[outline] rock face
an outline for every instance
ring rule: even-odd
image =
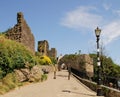
[[[56,58],[57,54],[57,50],[55,48],[51,48],[51,50],[49,50],[49,44],[47,40],[42,40],[44,41],[39,41],[38,44],[38,53],[39,51],[41,55],[45,55],[51,57]]]
[[[31,69],[29,80],[31,82],[39,81],[41,78],[42,73],[43,75],[42,68],[41,70],[40,66],[37,65],[35,66]]]
[[[17,78],[19,82],[22,82],[27,80],[26,76],[19,70],[14,70]]]
[[[25,20],[23,15],[22,12],[18,12],[20,13],[17,13],[17,24],[12,28],[7,31],[6,36],[7,34],[8,39],[14,40],[23,44],[27,47],[33,52],[35,52],[35,44],[34,37],[28,25]]]
[[[30,82],[40,81],[41,80],[41,76],[43,73],[43,72],[40,66],[36,65],[37,66],[34,66],[31,70],[27,68],[18,70],[15,70],[15,73],[17,78],[19,82],[29,81]]]
[[[54,71],[54,67],[52,66],[44,65],[46,66],[41,66],[42,71],[44,71],[44,70],[48,72],[49,73],[53,72]]]

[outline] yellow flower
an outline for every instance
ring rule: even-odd
[[[43,56],[40,58],[43,62],[46,66],[47,65],[52,64],[52,63],[51,59],[47,56],[43,55],[45,56]]]

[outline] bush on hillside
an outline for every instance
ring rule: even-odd
[[[4,77],[5,75],[11,72],[15,69],[25,68],[23,67],[25,67],[25,63],[28,62],[30,65],[30,67],[34,66],[36,62],[35,57],[32,53],[32,52],[29,51],[26,47],[19,43],[11,40],[5,39],[5,38],[4,36],[0,36],[0,73],[1,71],[0,76],[0,78]]]
[[[57,64],[57,59],[53,57],[50,57],[51,61],[53,65]]]
[[[9,89],[12,89],[16,87],[17,79],[15,78],[15,74],[14,73],[10,73],[8,74],[2,79],[2,83],[7,86],[8,86]]]

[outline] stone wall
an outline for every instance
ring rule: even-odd
[[[60,67],[61,68],[63,63],[69,68],[73,69],[71,70],[76,72],[80,75],[79,76],[90,79],[92,78],[94,74],[94,70],[93,61],[91,57],[89,55],[85,54],[80,54],[76,55],[72,54],[74,55],[66,55],[61,58],[58,63],[59,69],[60,71]]]
[[[15,24],[15,26],[7,31],[6,35],[8,39],[14,40],[21,43],[30,49],[34,54],[35,50],[35,40],[33,35],[30,29],[30,28],[25,20],[23,15],[22,12],[18,12],[17,15],[17,24]],[[57,52],[55,48],[51,48],[51,50],[49,50],[49,44],[47,40],[42,40],[44,41],[38,41],[38,52],[42,53],[41,54],[41,55],[45,55],[56,58],[57,54]]]
[[[35,52],[35,42],[34,37],[28,25],[25,20],[23,15],[22,12],[18,12],[17,15],[17,24],[12,28],[8,30],[6,34],[8,38],[9,39],[10,39],[14,40],[23,44],[27,47],[29,48],[27,49],[29,49],[33,52]]]
[[[48,55],[49,49],[49,44],[47,40],[42,40],[44,41],[38,41],[38,52],[39,52],[43,55]]]
[[[77,63],[73,65],[72,64],[72,68],[73,68],[79,71],[84,73],[89,77],[93,77],[94,73],[94,70],[93,61],[90,57],[90,56],[86,54],[81,54],[83,55],[79,55],[75,61],[77,61]]]
[[[55,48],[51,48],[51,50],[49,50],[49,56],[55,58],[57,57],[57,52]]]
[[[89,55],[85,54],[81,55],[82,61],[84,61],[85,65],[84,63],[85,69],[87,76],[92,77],[93,77],[94,71],[93,61]]]
[[[101,85],[102,91],[103,96],[101,97],[105,96],[103,97],[120,97],[120,91],[116,89],[105,86]],[[97,90],[97,84],[96,83],[86,79],[80,78],[81,77],[74,75],[76,74],[72,74],[84,84],[91,89],[96,92]]]
[[[49,50],[49,44],[47,40],[42,40],[44,41],[38,41],[38,53],[39,51],[41,55],[46,55],[47,56],[56,58],[57,56],[57,50],[55,48],[51,48],[51,50]]]

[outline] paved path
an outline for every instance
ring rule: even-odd
[[[92,91],[85,86],[74,78],[75,77],[71,77],[69,81],[68,78],[68,72],[66,71],[61,71],[57,72],[57,74],[56,79],[53,79],[53,73],[49,74],[48,79],[47,81],[40,83],[31,84],[26,86],[21,87],[18,89],[16,89],[10,92],[5,94],[5,95],[0,96],[1,97],[97,97],[95,92]]]

